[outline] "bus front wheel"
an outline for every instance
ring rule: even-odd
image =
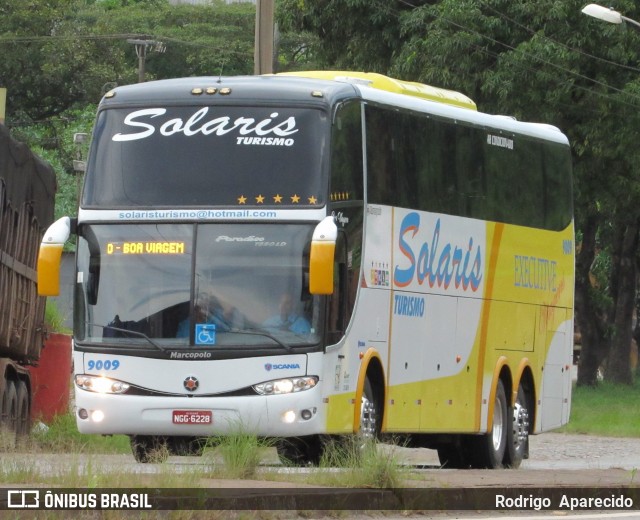
[[[310,436],[278,439],[276,442],[276,450],[280,460],[285,466],[306,466],[310,465],[315,466],[319,465],[322,454],[322,441],[319,435],[312,435]]]
[[[134,435],[130,437],[130,443],[133,455],[136,461],[142,463],[161,463],[166,461],[169,455],[169,451],[167,438],[162,436]]]
[[[508,408],[506,395],[503,383],[499,379],[494,402],[493,421],[491,431],[483,435],[473,437],[474,448],[472,451],[472,467],[477,468],[501,468],[507,445],[507,431],[511,426],[512,419],[508,417]]]
[[[381,425],[381,417],[379,401],[369,377],[367,376],[365,380],[361,402],[360,417],[360,425],[358,434],[364,439],[368,441],[374,441],[379,437]]]
[[[451,442],[439,445],[437,448],[438,457],[442,468],[451,469],[465,469],[470,467],[469,444],[469,437],[462,435],[453,438]]]

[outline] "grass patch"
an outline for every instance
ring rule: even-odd
[[[67,334],[72,332],[69,328],[64,326],[65,317],[59,309],[53,300],[47,299],[45,309],[45,322],[50,332],[58,332]]]
[[[105,436],[78,433],[75,417],[72,413],[57,415],[50,425],[42,427],[38,425],[34,427],[29,441],[36,450],[44,452],[59,453],[94,453],[117,454],[131,453],[128,437],[123,435]]]
[[[214,476],[235,479],[235,478],[246,479],[255,478],[257,470],[264,456],[264,451],[274,444],[269,440],[260,438],[256,435],[239,430],[224,436],[212,438],[208,447],[203,455]],[[222,464],[218,464],[216,459],[221,460]]]
[[[400,487],[406,471],[400,463],[393,446],[382,446],[370,441],[363,441],[359,436],[349,436],[328,441],[321,459],[319,472],[308,476],[308,482],[317,485],[362,488],[393,488]]]
[[[618,437],[640,437],[640,409],[637,405],[637,401],[640,394],[640,383],[637,379],[632,386],[614,384],[606,381],[602,382],[596,387],[573,387],[571,414],[569,423],[560,430],[567,433],[576,433]]]
[[[30,462],[20,461],[12,461],[2,460],[0,463],[0,483],[5,484],[23,484],[37,482],[41,481],[41,474]]]

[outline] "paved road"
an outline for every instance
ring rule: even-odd
[[[640,469],[640,438],[617,438],[551,433],[546,433],[532,436],[530,442],[530,458],[522,463],[522,469],[548,470],[559,469],[565,470],[586,469],[592,470],[601,469],[622,469],[629,470]],[[411,450],[398,450],[405,460],[410,463],[438,466],[438,459],[435,450],[419,449]]]
[[[530,457],[519,470],[449,470],[439,468],[437,456],[434,450],[398,448],[386,446],[382,449],[395,449],[399,459],[412,468],[403,486],[424,489],[418,493],[428,493],[429,488],[496,494],[502,489],[518,490],[527,496],[527,488],[543,487],[548,488],[585,487],[599,488],[631,486],[635,488],[640,487],[640,476],[635,475],[640,466],[640,439],[627,439],[548,433],[531,437]],[[131,474],[130,480],[133,487],[145,486],[145,480],[156,476],[185,474],[207,463],[203,459],[194,457],[171,457],[166,464],[137,464],[130,455],[119,455],[35,454],[31,453],[5,454],[0,459],[0,467],[4,475],[2,487],[14,487],[7,477],[7,469],[14,465],[20,470],[14,473],[23,479],[28,468],[34,477],[27,485],[21,480],[19,486],[39,485],[34,475],[64,475],[71,470],[89,476],[98,473]],[[529,511],[520,514],[512,511],[502,511],[498,513],[447,511],[382,515],[374,510],[363,514],[339,513],[340,518],[357,520],[374,519],[439,518],[466,519],[470,518],[535,519],[557,518],[557,514]],[[258,491],[267,488],[281,488],[301,490],[312,486],[297,482],[286,482],[260,479],[252,480],[230,480],[215,478],[204,478],[199,486],[212,489],[229,488]],[[274,473],[288,474],[313,471],[309,469],[292,469],[279,466],[274,449],[266,453],[260,471]],[[584,516],[583,520],[601,518],[640,519],[640,511],[575,513],[563,512],[563,516]],[[90,482],[86,476],[77,479],[78,487],[89,487],[82,482]],[[320,518],[321,512],[305,514],[305,518]],[[174,477],[171,486],[176,486]]]
[[[394,449],[400,462],[413,467],[420,477],[411,481],[412,486],[503,486],[572,485],[640,485],[640,475],[636,476],[636,471],[640,469],[640,438],[614,438],[548,433],[530,437],[530,459],[524,461],[520,470],[449,470],[440,468],[435,450],[402,448],[385,445],[384,449]],[[32,453],[5,453],[0,460],[1,467],[17,463],[21,468],[29,468],[42,475],[56,475],[69,466],[93,471],[97,468],[104,472],[125,472],[135,474],[152,474],[166,471],[167,464],[175,474],[205,464],[200,457],[171,457],[165,465],[136,463],[131,455],[95,455],[87,456]],[[262,471],[269,472],[277,471],[281,472],[312,471],[308,469],[294,470],[280,466],[274,449],[265,453]],[[210,484],[217,487],[237,486],[237,482],[220,480]],[[270,482],[263,482],[264,486],[281,484]]]

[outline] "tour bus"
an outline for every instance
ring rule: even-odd
[[[528,454],[529,435],[560,427],[569,420],[573,326],[574,239],[570,150],[567,138],[556,127],[478,112],[474,101],[459,93],[371,73],[328,71],[246,77],[209,77],[163,80],[114,88],[99,103],[77,218],[61,218],[43,237],[38,269],[40,293],[51,296],[58,292],[60,252],[72,233],[77,236],[74,299],[74,355],[75,413],[80,433],[129,435],[135,459],[147,463],[160,448],[171,454],[201,454],[205,440],[245,431],[275,441],[281,459],[293,464],[317,464],[332,440],[398,438],[409,445],[435,449],[445,467],[517,467]]]

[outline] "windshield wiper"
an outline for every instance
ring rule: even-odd
[[[161,346],[145,334],[141,332],[122,328],[109,325],[102,325],[94,323],[88,322],[84,323],[89,326],[94,326],[100,328],[104,330],[112,330],[123,333],[141,337],[148,341],[154,347],[163,352],[167,350]]]
[[[275,342],[289,352],[294,351],[293,347],[283,342],[271,334],[265,331],[261,331],[256,329],[229,329],[227,332],[267,337]]]

